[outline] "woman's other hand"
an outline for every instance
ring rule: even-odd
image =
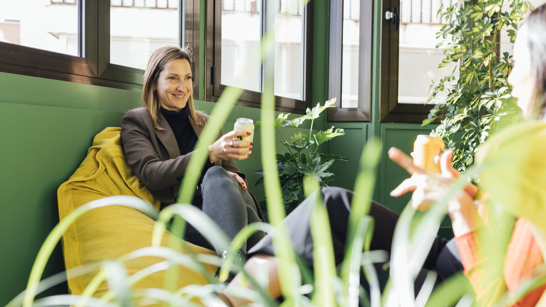
[[[246,141],[234,141],[233,138],[240,136],[247,136],[251,134],[247,131],[239,130],[234,130],[224,135],[209,146],[209,157],[211,162],[213,163],[219,160],[225,160],[230,159],[239,160],[243,160],[249,157],[252,151],[252,147],[253,143]]]
[[[419,210],[427,210],[430,206],[444,198],[449,190],[452,183],[461,175],[451,167],[452,150],[445,153],[440,159],[441,174],[432,173],[414,165],[412,158],[408,156],[398,149],[393,147],[389,151],[389,157],[395,162],[412,174],[412,177],[407,179],[391,192],[391,196],[400,196],[409,191],[414,191],[412,198],[412,203],[413,207]],[[455,197],[449,201],[448,208],[448,213],[452,221],[453,232],[456,236],[460,236],[480,227],[482,223],[474,204],[473,199],[477,192],[477,187],[469,183],[464,190],[457,193]]]
[[[389,157],[405,169],[412,175],[419,174],[424,174],[427,172],[421,168],[414,165],[413,160],[397,148],[393,147],[389,152]],[[457,170],[452,167],[453,150],[450,149],[444,153],[441,157],[437,156],[435,158],[435,163],[439,165],[442,172],[442,177],[450,179],[453,181],[460,177],[461,175]],[[398,197],[410,191],[414,191],[422,179],[417,176],[412,176],[404,181],[390,193],[391,196]],[[465,186],[464,191],[474,200],[479,190],[475,185],[469,183]]]

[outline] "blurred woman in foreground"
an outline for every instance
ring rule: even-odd
[[[540,120],[520,124],[502,131],[489,139],[480,149],[476,156],[477,165],[489,162],[500,162],[488,166],[480,176],[481,185],[495,202],[499,203],[511,214],[518,217],[508,246],[502,274],[494,275],[500,268],[489,260],[484,252],[484,245],[490,242],[483,242],[480,232],[486,231],[487,217],[481,215],[484,199],[479,199],[477,186],[469,184],[449,202],[448,211],[465,271],[471,282],[477,295],[477,300],[487,306],[492,305],[506,293],[511,294],[527,280],[533,276],[533,271],[544,263],[543,255],[546,251],[545,237],[546,223],[546,160],[544,156],[546,149],[546,124],[544,120],[546,109],[546,5],[542,5],[534,10],[520,28],[514,47],[515,65],[507,81],[513,86],[512,96],[516,98],[525,118],[531,120]],[[461,175],[451,165],[452,151],[447,152],[440,158],[441,175],[430,174],[413,164],[412,159],[396,148],[391,148],[389,154],[390,158],[414,175],[391,192],[391,196],[399,196],[409,191],[414,191],[413,204],[417,209],[426,210],[433,203],[443,198],[453,181]],[[511,302],[512,306],[536,306],[543,295],[546,285],[532,290],[516,302]],[[489,217],[489,223],[496,223],[493,217]],[[483,204],[476,208],[475,200]],[[546,303],[546,297],[540,303]]]

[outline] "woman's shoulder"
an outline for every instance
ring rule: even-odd
[[[149,117],[151,118],[149,111],[143,107],[139,107],[141,108],[137,108],[129,110],[125,113],[124,117]]]
[[[122,132],[125,130],[131,130],[135,129],[144,130],[150,130],[150,127],[153,127],[153,122],[150,114],[148,110],[142,107],[140,108],[132,109],[126,112],[122,119],[122,125],[121,123]]]
[[[151,123],[152,119],[150,114],[148,110],[142,107],[139,108],[133,109],[132,109],[126,112],[124,116],[123,117],[122,123],[129,122],[147,123]]]

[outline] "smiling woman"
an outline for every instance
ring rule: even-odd
[[[144,107],[128,111],[122,120],[121,142],[128,164],[142,183],[148,188],[155,199],[161,201],[163,207],[175,203],[180,192],[180,185],[186,173],[186,169],[193,154],[198,152],[194,149],[200,134],[210,117],[194,109],[191,59],[188,50],[172,46],[158,48],[152,55],[145,70],[142,100]],[[232,131],[224,135],[218,128],[219,133],[216,141],[208,147],[210,155],[203,169],[195,191],[192,203],[212,218],[231,239],[244,227],[251,223],[263,221],[263,216],[255,199],[248,190],[244,174],[240,172],[233,160],[243,160],[250,156],[253,143],[246,141],[234,141],[235,136],[247,135],[247,131]],[[223,255],[228,246],[212,246],[189,224],[185,229],[184,239],[196,245],[215,250],[219,256]],[[262,232],[254,234],[241,249],[243,254],[264,236]]]

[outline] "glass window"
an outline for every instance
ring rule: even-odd
[[[329,73],[328,98],[337,98],[334,108],[328,109],[328,121],[339,122],[365,122],[370,121],[371,101],[372,53],[372,39],[373,1],[347,0],[343,1],[330,1],[329,62]]]
[[[221,33],[221,83],[225,85],[237,87],[257,92],[261,92],[261,71],[260,58],[255,56],[260,52],[260,42],[262,30],[262,18],[261,1],[239,0],[222,0]],[[239,77],[247,72],[245,70],[247,66],[259,67],[254,71],[246,74],[244,78]],[[255,63],[248,63],[254,59]]]
[[[305,93],[310,85],[310,69],[306,52],[310,52],[308,34],[309,26],[312,22],[312,14],[306,14],[313,3],[306,0],[277,0],[269,2],[256,0],[222,0],[208,6],[207,17],[214,21],[207,27],[207,34],[214,39],[207,41],[207,65],[210,73],[206,76],[206,89],[205,100],[217,101],[227,85],[244,89],[238,101],[239,105],[255,107],[260,106],[263,89],[263,66],[261,62],[262,46],[262,40],[266,31],[266,24],[275,27],[275,35],[274,58],[265,60],[274,62],[274,91],[277,110],[304,112],[308,106],[306,100]],[[267,16],[263,7],[266,2],[273,7]]]
[[[303,96],[304,80],[303,76],[304,66],[304,46],[303,37],[304,23],[303,16],[305,0],[283,0],[277,2],[277,9],[275,19],[275,71],[274,94],[278,96],[302,100]]]
[[[358,88],[359,82],[358,78],[359,66],[360,12],[360,0],[351,0],[343,2],[343,29],[342,78],[341,108],[354,108],[358,106]]]
[[[86,1],[74,0],[0,0],[0,53],[7,55],[0,58],[0,71],[11,73],[126,89],[138,89],[138,85],[142,83],[142,74],[151,53],[159,47],[166,45],[181,45],[183,33],[186,45],[195,48],[194,57],[194,67],[199,67],[198,47],[199,29],[199,0],[90,0]],[[196,69],[194,77],[198,79],[200,73]],[[179,8],[183,2],[185,7]]]
[[[4,42],[75,56],[79,56],[78,43],[78,0],[58,0],[54,1],[36,0],[17,1],[9,0],[0,0],[0,42]]]
[[[141,69],[145,69],[150,56],[158,47],[169,45],[179,45],[180,41],[179,12],[178,1],[156,0],[112,0],[110,10],[110,63]]]
[[[436,14],[442,2],[447,6],[456,0],[400,0],[399,51],[399,63],[398,104],[418,104],[423,105],[429,99],[429,87],[431,82],[438,83],[440,79],[451,74],[457,63],[451,63],[442,68],[438,69],[438,65],[444,60],[443,49],[435,46],[441,41],[435,36],[442,26],[442,20]],[[447,98],[447,93],[440,93],[428,103],[442,103]]]

